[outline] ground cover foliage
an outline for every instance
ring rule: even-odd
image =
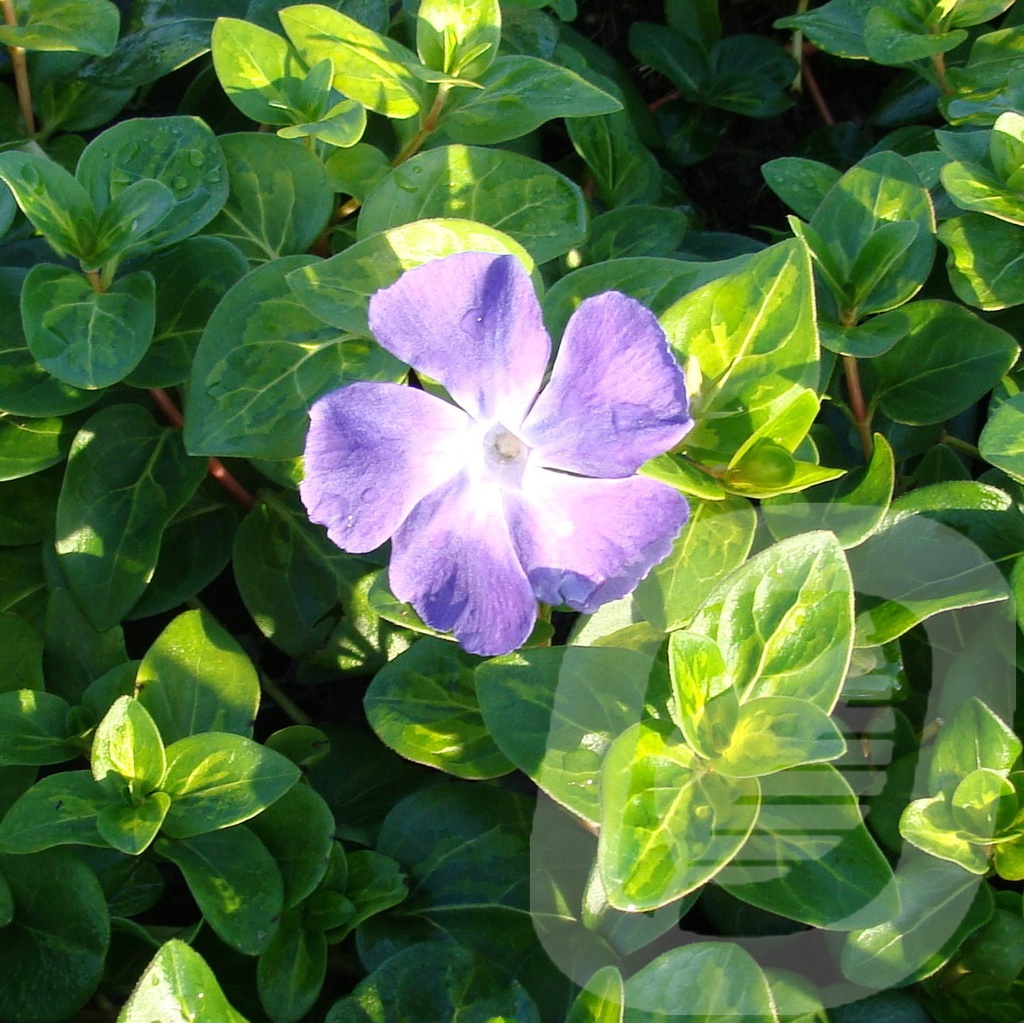
[[[568,0],[335,0],[321,5],[259,0],[0,0],[8,62],[0,106],[0,1022],[433,1023],[647,1023],[656,1020],[788,1023],[1015,1023],[1024,1018],[1024,786],[1016,652],[1024,574],[1024,397],[1017,365],[1024,323],[1024,8],[1010,0],[688,0],[616,4]],[[460,252],[512,257],[530,276],[555,341],[584,301],[614,289],[652,310],[685,377],[692,430],[638,472],[686,497],[690,516],[667,556],[631,592],[584,615],[544,606],[526,644],[500,656],[471,655],[393,595],[387,547],[345,554],[309,518],[299,494],[310,407],[347,383],[406,384],[411,372],[369,329],[370,298],[417,268]],[[444,397],[428,375],[412,384]]]

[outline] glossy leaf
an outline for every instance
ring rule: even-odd
[[[182,613],[167,625],[143,657],[134,683],[139,704],[148,711],[167,745],[192,735],[209,732],[231,733],[250,738],[260,696],[259,679],[252,663],[235,640],[208,612],[197,610]]]
[[[303,61],[310,67],[322,59],[331,59],[335,70],[334,85],[339,91],[370,109],[394,118],[409,118],[424,109],[425,87],[409,68],[416,63],[414,56],[399,43],[364,26],[347,15],[318,4],[290,6],[280,13],[281,24]]]
[[[224,161],[223,179],[231,182],[230,193],[203,229],[204,233],[219,236],[233,243],[251,263],[258,264],[281,257],[305,252],[323,231],[333,210],[334,197],[322,164],[308,148],[273,135],[244,132],[218,137]]]
[[[594,823],[600,820],[599,780],[602,761],[611,743],[644,716],[644,703],[654,665],[653,657],[628,650],[571,646],[533,649],[486,661],[476,669],[476,693],[487,729],[500,750],[543,790],[568,809]]]
[[[422,61],[426,66],[450,75],[475,79],[488,68],[496,55],[501,35],[501,11],[497,0],[479,0],[453,5],[443,0],[421,0],[416,19],[416,34],[417,50]]]
[[[582,193],[572,181],[531,159],[511,152],[466,146],[452,145],[422,153],[396,168],[366,197],[358,222],[359,239],[417,220],[450,216],[463,217],[498,228],[520,243],[539,264],[561,255],[582,242],[586,232],[586,215]]]
[[[64,460],[70,447],[74,432],[71,422],[57,418],[22,418],[7,416],[0,421],[0,481],[19,479],[39,472]]]
[[[26,278],[22,295],[22,316],[28,348],[40,365],[66,384],[89,390],[105,387],[122,380],[139,364],[152,340],[155,323],[155,284],[149,273],[137,272],[118,279],[106,292],[96,292],[81,273],[44,263],[34,266]]]
[[[313,1006],[323,985],[327,970],[328,954],[327,942],[322,932],[304,927],[300,911],[285,911],[266,948],[261,953],[257,969],[257,984],[261,1003],[272,1020],[297,1020],[305,1016]]]
[[[266,948],[272,936],[276,922],[283,910],[283,886],[281,876],[270,854],[253,833],[243,825],[175,841],[159,837],[153,848],[180,869],[205,920],[221,940],[244,955],[256,955]]]
[[[831,765],[815,765],[777,773],[761,780],[762,805],[754,829],[734,859],[716,876],[715,883],[742,900],[772,912],[819,928],[845,930],[883,924],[899,909],[891,867],[864,825],[856,796],[840,772]]]
[[[28,765],[37,766],[60,763],[73,758],[81,751],[71,740],[68,730],[68,715],[70,708],[67,702],[58,696],[35,689],[24,688],[0,692],[0,766]]]
[[[363,698],[369,724],[384,742],[408,759],[435,767],[462,778],[487,778],[509,773],[514,767],[497,747],[488,732],[477,703],[473,670],[477,661],[449,642],[426,636],[378,672]]]
[[[183,941],[173,938],[163,944],[144,971],[137,985],[118,1016],[117,1023],[150,1023],[157,1019],[173,1021],[189,1019],[191,1023],[246,1023],[243,1017],[233,1010],[223,993],[216,976],[199,954]]]
[[[453,92],[442,114],[441,128],[452,141],[469,145],[491,145],[524,135],[555,117],[582,117],[613,113],[621,108],[620,101],[568,69],[537,58],[524,56],[501,56],[476,79],[483,90],[463,89]]]
[[[136,856],[145,851],[157,837],[170,806],[170,799],[164,792],[153,792],[137,805],[109,804],[101,809],[97,817],[97,830],[110,846],[127,855]]]
[[[518,1023],[539,1023],[540,1017],[532,1000],[519,983],[507,980],[482,956],[467,948],[434,941],[398,952],[358,984],[352,994],[331,1006],[324,1023],[386,1023],[400,1019],[415,1023],[453,1023],[460,1018],[488,1020],[514,1020]]]
[[[28,856],[0,856],[0,870],[12,895],[14,914],[8,926],[0,928],[0,974],[4,979],[0,989],[0,1019],[62,1020],[72,1018],[91,996],[101,980],[110,940],[110,921],[103,892],[91,869],[72,855],[61,850]]]
[[[566,1023],[623,1023],[625,993],[622,976],[614,966],[608,966],[600,969],[594,973],[574,1001],[566,1018]]]
[[[0,43],[35,51],[71,51],[104,56],[113,50],[118,36],[120,21],[118,8],[108,0],[34,0],[18,5],[25,16],[16,23],[0,26]]]
[[[654,1023],[680,1004],[677,992],[686,990],[686,1014],[694,1023],[726,1019],[742,1020],[746,1023],[776,1023],[778,1018],[767,979],[753,957],[738,945],[727,942],[694,942],[683,947],[672,949],[648,964],[627,980],[625,987],[626,1007],[623,1023]]]
[[[131,798],[145,797],[162,785],[167,766],[163,742],[156,724],[144,706],[132,697],[123,696],[117,699],[97,727],[93,737],[90,759],[93,776],[112,797],[123,794]]]
[[[114,626],[139,598],[151,576],[157,560],[161,533],[172,516],[188,501],[206,473],[204,462],[186,456],[178,436],[171,430],[158,427],[149,412],[137,405],[114,405],[92,416],[79,432],[73,444],[57,510],[56,548],[68,585],[89,621],[99,630]]]
[[[1019,354],[1019,346],[1011,336],[958,305],[938,300],[923,300],[904,307],[911,324],[907,336],[891,350],[872,360],[867,368],[871,373],[873,401],[890,417],[900,422],[917,425],[946,421],[968,408],[994,387]]]
[[[946,793],[951,795],[954,787],[976,770],[985,769],[1007,774],[1022,752],[1022,743],[1009,727],[986,704],[976,697],[971,697],[960,704],[940,730],[936,739],[929,771],[929,790],[931,794]]]
[[[177,740],[167,748],[167,771],[162,787],[173,799],[162,831],[169,837],[184,839],[227,828],[253,817],[285,793],[299,778],[299,769],[283,756],[242,736],[223,732],[206,732]]]
[[[992,894],[979,877],[952,863],[926,856],[905,857],[895,877],[901,909],[891,919],[879,925],[850,932],[842,950],[841,964],[845,977],[876,990],[909,983],[933,973],[947,961],[966,936],[982,925],[992,913]]]
[[[640,613],[657,629],[669,631],[685,626],[691,619],[715,584],[745,561],[754,538],[756,518],[752,505],[745,498],[733,496],[719,501],[691,500],[691,513],[686,527],[676,541],[669,556],[655,567],[637,588],[632,599]]]
[[[773,536],[781,540],[813,529],[825,529],[833,532],[844,548],[856,547],[875,531],[882,522],[891,500],[895,479],[893,451],[887,441],[879,434],[875,434],[872,456],[867,466],[854,470],[838,480],[820,484],[795,494],[782,495],[764,501],[761,506],[765,521]]]
[[[0,616],[0,647],[4,652],[4,671],[0,678],[0,702],[4,694],[20,690],[43,690],[43,641],[34,627],[22,617],[11,612],[1,611]]]
[[[712,878],[740,849],[756,821],[761,792],[756,778],[732,779],[716,774],[667,728],[641,723],[630,728],[613,743],[605,759],[601,778],[602,818],[598,858],[603,883],[611,905],[631,911],[656,909],[686,894]]]
[[[938,236],[948,250],[947,266],[950,282],[958,298],[966,304],[986,310],[1003,308],[1024,302],[1024,289],[1019,271],[1024,259],[1024,233],[1018,227],[980,214],[967,214],[943,222],[938,228]]]
[[[768,696],[788,696],[806,700],[829,714],[840,692],[850,656],[853,630],[852,583],[842,550],[831,533],[811,532],[783,541],[755,556],[715,588],[689,628],[714,640],[722,651],[730,679],[739,689],[742,700]]]
[[[1018,481],[1024,480],[1024,417],[1024,395],[1013,395],[993,409],[978,441],[982,456],[989,462],[999,468]]]
[[[807,257],[797,242],[782,243],[752,257],[739,272],[710,283],[681,299],[661,316],[661,323],[680,361],[695,357],[702,371],[702,387],[691,408],[697,424],[684,440],[684,452],[704,465],[727,464],[755,430],[772,419],[794,399],[797,390],[816,386],[818,373],[818,345],[813,323],[813,289]]]
[[[190,453],[257,457],[275,460],[300,456],[309,424],[308,409],[316,398],[355,379],[400,380],[406,368],[377,345],[324,325],[303,306],[288,287],[287,275],[314,262],[311,258],[295,256],[273,261],[256,269],[230,289],[209,318],[195,354],[186,409],[185,442]]]
[[[21,795],[0,821],[0,851],[23,854],[69,844],[106,847],[107,843],[97,831],[96,820],[99,813],[110,802],[89,771],[66,771],[44,777]]]

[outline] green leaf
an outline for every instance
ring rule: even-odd
[[[18,24],[0,26],[0,43],[10,47],[20,47],[32,51],[72,51],[100,56],[106,56],[113,51],[120,30],[120,14],[118,8],[107,0],[20,0],[15,9],[19,13]]]
[[[162,830],[169,838],[187,838],[226,828],[249,819],[281,797],[298,779],[300,772],[287,758],[243,736],[221,732],[205,732],[178,740],[167,747],[167,772],[162,787],[172,798],[172,805]]]
[[[278,129],[277,136],[286,139],[298,139],[307,138],[319,140],[335,147],[350,147],[356,144],[364,134],[367,122],[366,109],[355,100],[343,100],[327,110],[321,117],[307,122]]]
[[[162,945],[143,973],[130,997],[121,1009],[116,1023],[151,1023],[158,1018],[171,1023],[177,1018],[195,1023],[246,1023],[245,1019],[230,1006],[213,972],[198,953],[181,940],[171,939]]]
[[[0,766],[24,765],[29,766],[56,764],[72,759],[80,753],[80,749],[72,742],[68,730],[68,715],[70,708],[67,702],[58,696],[45,692],[40,689],[18,689],[0,692]],[[12,615],[3,615],[4,619],[21,620]],[[8,649],[5,645],[4,651],[6,659]]]
[[[1014,479],[1024,482],[1024,394],[1016,394],[999,403],[992,411],[981,433],[978,443],[982,458],[1001,469]]]
[[[595,823],[601,819],[598,785],[602,761],[612,741],[644,716],[644,703],[654,665],[653,657],[629,650],[567,646],[526,650],[484,662],[476,669],[476,690],[485,725],[501,751],[546,793],[580,817]]]
[[[761,780],[761,807],[755,827],[737,856],[716,876],[715,882],[737,898],[777,914],[830,930],[847,930],[886,923],[899,909],[891,867],[864,825],[857,796],[833,765],[817,765],[781,772]]]
[[[328,936],[331,943],[340,941],[366,920],[403,902],[409,893],[405,874],[394,859],[371,850],[359,850],[347,854],[348,875],[346,892],[351,904],[350,914],[342,925],[330,929]]]
[[[399,862],[407,873],[410,896],[390,912],[369,918],[359,929],[360,960],[371,970],[404,948],[420,948],[440,938],[474,950],[509,974],[515,974],[524,961],[535,954],[537,938],[529,913],[529,892],[523,881],[529,872],[530,824],[534,811],[533,801],[503,789],[456,781],[419,790],[395,805],[383,822],[376,851]],[[436,974],[417,972],[418,983]],[[487,864],[485,871],[475,868],[477,864]]]
[[[532,1000],[519,982],[506,980],[498,970],[476,951],[450,944],[431,941],[399,952],[358,984],[352,994],[333,1005],[325,1018],[325,1023],[391,1023],[394,1019],[412,1023],[454,1023],[462,1019],[540,1023],[540,1017]]]
[[[0,548],[0,611],[14,612],[41,629],[45,618],[47,598],[47,586],[43,573],[40,545],[32,545],[16,548]]]
[[[423,152],[393,170],[367,197],[359,217],[357,234],[360,239],[412,221],[436,217],[458,216],[499,228],[525,247],[538,264],[561,255],[582,242],[586,233],[586,209],[581,191],[571,180],[532,159],[513,152],[454,145]]]
[[[679,631],[672,634],[669,641],[669,666],[675,704],[669,706],[670,714],[690,746],[702,757],[709,758],[728,746],[739,717],[738,695],[729,684],[721,651],[713,641],[694,633]]]
[[[292,110],[299,82],[305,77],[306,71],[294,50],[281,36],[249,21],[221,16],[214,24],[211,39],[212,57],[218,80],[233,104],[254,122],[275,125],[292,123]]]
[[[893,450],[881,434],[875,434],[873,452],[868,465],[849,472],[840,479],[815,486],[796,494],[781,495],[764,501],[761,506],[765,521],[773,536],[779,540],[817,529],[830,530],[845,548],[855,547],[869,537],[880,525],[891,501],[895,478]]]
[[[152,340],[155,318],[155,284],[149,273],[137,272],[119,279],[106,292],[95,292],[82,273],[41,262],[33,267],[26,278],[22,295],[22,317],[29,350],[43,367],[64,383],[90,390],[106,387],[121,380],[138,365]]]
[[[49,470],[24,478],[0,484],[0,544],[17,546],[49,540],[52,536],[56,506],[63,474],[61,467],[54,467]]]
[[[833,534],[813,531],[778,543],[751,559],[716,586],[689,628],[716,641],[727,665],[727,678],[739,688],[742,700],[771,696],[788,696],[803,699],[830,714],[841,690],[852,648],[853,618],[853,587],[845,557]]]
[[[555,117],[573,118],[609,114],[622,109],[620,101],[568,69],[534,57],[520,56],[501,56],[477,79],[483,90],[462,89],[452,93],[444,108],[440,122],[441,129],[452,141],[472,145],[491,145],[524,135]]]
[[[88,254],[94,244],[96,225],[96,212],[87,192],[71,174],[56,163],[45,158],[17,151],[0,152],[0,177],[9,187],[23,212],[35,228],[59,255],[69,255],[80,258]]]
[[[4,876],[13,898],[14,916],[9,925],[0,929],[0,1018],[15,1020],[64,1020],[73,1018],[99,985],[110,941],[110,922],[104,894],[92,870],[71,854],[59,850],[27,856],[0,856],[0,875]]]
[[[920,622],[943,611],[1003,601],[1009,596],[1005,583],[988,558],[971,542],[938,524],[906,518],[885,526],[862,546],[850,552],[850,561],[858,593],[855,645],[859,647],[877,646],[898,638]]]
[[[938,236],[948,250],[947,266],[950,282],[958,298],[963,302],[981,309],[994,310],[1024,303],[1024,285],[1021,274],[1024,263],[1024,232],[1014,225],[980,214],[968,214],[942,222],[938,230]]]
[[[846,978],[875,990],[904,985],[932,974],[947,961],[967,936],[983,924],[992,913],[992,894],[980,877],[953,863],[921,855],[903,857],[895,878],[901,909],[885,923],[850,932],[841,953],[841,965]]]
[[[283,886],[280,873],[270,853],[245,825],[175,841],[159,837],[153,849],[180,869],[205,920],[221,940],[244,955],[257,955],[267,947],[283,907]]]
[[[798,241],[778,244],[751,257],[740,271],[699,288],[672,306],[660,319],[670,344],[682,363],[691,356],[699,362],[703,384],[690,407],[697,424],[684,440],[685,453],[705,465],[727,464],[755,430],[770,421],[792,401],[797,391],[817,386],[819,356],[813,309],[814,301],[809,261]]]
[[[266,847],[280,868],[284,887],[284,906],[292,909],[310,896],[323,879],[333,845],[335,826],[333,815],[323,798],[306,784],[296,784],[249,822],[247,826]],[[299,834],[303,840],[295,841]]]
[[[412,117],[426,108],[426,87],[413,73],[410,66],[416,66],[415,56],[400,44],[367,28],[345,14],[317,4],[305,4],[286,8],[280,12],[281,23],[291,42],[308,67],[324,59],[331,59],[334,69],[334,87],[344,95],[357,100],[370,110],[398,119]]]
[[[690,103],[706,103],[712,74],[709,52],[698,39],[664,26],[643,22],[635,22],[630,26],[628,42],[630,51],[638,60],[664,75],[679,89]]]
[[[722,39],[710,52],[710,76],[703,90],[702,101],[712,107],[748,117],[764,119],[776,117],[793,104],[788,90],[798,71],[796,64],[774,39],[753,35],[731,35]]]
[[[818,47],[829,53],[853,59],[867,59],[869,55],[864,42],[864,33],[866,17],[874,5],[874,0],[831,0],[821,6],[801,14],[780,19],[774,23],[776,28],[791,28],[801,30]]]
[[[225,178],[230,177],[231,187],[225,202],[203,229],[204,233],[221,237],[233,243],[254,265],[279,257],[304,253],[323,231],[334,208],[334,194],[322,164],[308,147],[268,134],[245,132],[220,136],[219,141],[224,156]]]
[[[697,611],[703,599],[719,581],[745,561],[753,541],[756,522],[754,510],[746,498],[730,497],[722,501],[691,501],[691,515],[686,527],[675,543],[671,554],[651,571],[634,593],[634,603],[643,616],[661,631],[671,631],[686,625]]]
[[[681,211],[667,207],[633,205],[609,210],[593,219],[583,250],[586,263],[599,264],[615,258],[642,257],[669,257],[680,246],[688,225],[688,217]]]
[[[919,290],[931,269],[934,253],[935,218],[929,194],[912,165],[894,152],[881,152],[866,157],[844,174],[826,195],[811,218],[810,227],[825,240],[829,253],[836,263],[843,282],[860,286],[855,312],[858,318],[891,309],[904,303]],[[854,275],[872,271],[871,249],[880,244],[871,240],[880,229],[892,232],[887,224],[905,222],[917,225],[917,235],[897,254],[909,234],[909,229],[897,229],[896,245],[886,255],[889,271],[876,282],[864,275],[859,281]]]
[[[694,1021],[733,1020],[749,1023],[776,1023],[778,1018],[767,979],[755,960],[737,944],[721,942],[694,942],[682,947],[672,949],[645,966],[625,982],[626,1023],[657,1023],[661,1019],[671,1019],[680,1003],[679,992],[685,991],[685,1015]]]
[[[99,630],[114,626],[129,611],[144,590],[156,564],[161,533],[169,520],[189,499],[206,474],[204,461],[187,457],[175,431],[158,427],[149,412],[137,405],[118,405],[105,408],[88,419],[73,443],[57,511],[56,548],[68,585],[89,621]]]
[[[976,697],[971,697],[959,705],[953,714],[939,730],[929,771],[929,791],[932,795],[943,793],[951,795],[954,788],[965,778],[980,768],[1006,774],[1022,752],[1022,744],[1010,728],[984,703]]]
[[[154,179],[170,189],[174,199],[174,207],[145,238],[145,249],[152,249],[172,245],[194,234],[212,219],[224,204],[228,194],[227,165],[217,139],[210,128],[196,116],[154,117],[121,121],[92,140],[80,157],[75,176],[86,188],[97,211],[101,213],[129,187],[141,179]]]
[[[942,422],[967,409],[992,389],[1017,358],[1020,349],[1013,337],[959,305],[939,300],[922,300],[907,305],[903,310],[910,320],[909,333],[896,347],[866,364],[865,384],[874,404],[896,421],[916,425]]]
[[[983,214],[1016,225],[1024,225],[1024,197],[1016,189],[1012,189],[993,172],[980,165],[954,161],[944,165],[941,172],[942,184],[955,204],[962,209]]]
[[[288,275],[307,265],[323,266],[309,258],[296,256],[275,260],[255,270],[232,287],[211,315],[195,353],[186,408],[184,439],[190,453],[257,457],[275,460],[300,456],[309,426],[308,409],[316,398],[355,379],[400,381],[406,367],[374,343],[342,333],[318,320],[288,288]]]
[[[878,64],[899,66],[912,63],[954,49],[968,37],[964,30],[936,31],[936,26],[925,19],[922,5],[911,0],[897,0],[891,8],[875,8],[869,11],[865,23],[864,37],[870,59]]]
[[[148,239],[175,205],[175,197],[171,189],[154,179],[145,178],[134,182],[116,195],[100,216],[96,230],[96,244],[88,260],[83,261],[82,268],[86,270],[97,270],[107,264],[122,260],[131,254],[147,247]]]
[[[250,660],[232,636],[204,609],[181,613],[164,628],[141,661],[135,681],[139,704],[151,715],[166,745],[192,735],[210,732],[232,733],[250,738],[260,698],[259,678]]]
[[[738,718],[727,745],[712,758],[712,769],[730,778],[759,777],[796,767],[836,759],[846,751],[846,744],[839,729],[826,712],[808,701],[788,696],[770,696],[750,699],[740,705]]]
[[[126,378],[126,382],[136,387],[168,387],[180,384],[187,379],[201,335],[211,315],[230,288],[249,272],[248,262],[234,245],[221,238],[197,236],[143,260],[138,266],[153,277],[156,285],[156,317],[152,341],[141,362]]]
[[[51,375],[38,364],[26,345],[21,323],[20,298],[23,282],[27,272],[20,268],[0,268],[0,313],[7,328],[0,336],[0,404],[9,414],[36,417],[62,416],[87,407],[99,400],[100,394],[71,387]]]
[[[464,654],[456,645],[426,636],[377,672],[363,699],[369,723],[382,741],[408,759],[441,769],[458,777],[476,779],[496,777],[509,773],[514,766],[498,749],[488,732],[478,705],[474,680],[474,668],[479,659]]]
[[[380,149],[366,143],[358,143],[349,148],[332,152],[324,163],[333,191],[349,195],[361,201],[389,174],[392,168],[388,159]]]
[[[322,988],[327,971],[328,949],[323,932],[304,926],[301,911],[286,911],[266,947],[260,955],[257,970],[257,984],[261,1004],[272,1020],[298,1020],[305,1016],[313,1006]]]
[[[910,328],[910,321],[906,311],[907,307],[901,307],[885,313],[873,316],[861,323],[848,325],[822,320],[819,324],[822,347],[837,354],[851,355],[855,358],[874,358],[888,351],[906,336]]]
[[[322,529],[312,524],[296,497],[265,492],[238,529],[233,560],[236,581],[243,600],[260,630],[279,648],[294,657],[306,659],[331,670],[366,675],[377,670],[409,644],[404,634],[377,616],[369,595],[379,567],[377,563],[346,554],[329,541]]]
[[[566,1018],[566,1023],[623,1023],[625,996],[622,976],[614,966],[609,965],[598,969],[589,979],[574,1001]]]
[[[66,458],[74,433],[74,421],[56,418],[23,418],[7,415],[0,422],[0,481],[8,481],[30,476],[62,461]]]
[[[690,892],[713,877],[741,848],[756,820],[760,798],[759,782],[754,778],[732,779],[716,774],[665,726],[651,722],[634,725],[614,741],[606,756],[601,777],[602,817],[598,861],[607,898],[613,906],[633,912],[656,909]]]
[[[43,690],[43,642],[35,628],[21,616],[3,610],[0,614],[0,647],[4,652],[4,672],[0,679],[0,699],[6,693],[22,690]]]
[[[784,157],[768,161],[762,166],[761,171],[769,188],[801,218],[810,220],[826,194],[840,180],[841,172],[829,165],[815,160],[796,157]]]
[[[111,796],[125,795],[132,799],[147,797],[153,790],[161,787],[167,767],[164,745],[156,724],[143,704],[131,697],[122,695],[115,702],[96,728],[91,749],[91,768],[94,777]]]
[[[114,848],[127,855],[136,856],[145,851],[157,837],[171,804],[170,798],[164,792],[153,792],[138,805],[114,804],[103,807],[97,817],[97,828],[101,836]]]
[[[42,778],[19,797],[0,822],[0,850],[20,854],[36,852],[60,845],[74,844],[105,848],[109,845],[99,834],[96,823],[97,816],[108,803],[108,798],[89,771],[65,771]]]
[[[501,36],[501,12],[498,0],[471,0],[454,5],[446,0],[422,0],[416,15],[416,40],[419,57],[426,66],[453,76],[475,79],[489,67],[497,52]]]
[[[366,313],[369,296],[392,283],[405,271],[453,253],[471,251],[515,255],[532,274],[535,263],[519,243],[495,229],[468,220],[452,219],[434,219],[403,225],[359,242],[330,259],[310,263],[288,274],[288,284],[306,309],[324,323],[361,336],[370,336]]]

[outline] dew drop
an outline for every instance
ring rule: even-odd
[[[214,170],[205,175],[204,179],[207,183],[214,184],[219,183],[222,179],[222,173],[218,170]]]
[[[206,159],[204,154],[198,150],[193,150],[189,152],[189,161],[193,167],[199,168],[205,165]]]
[[[175,189],[182,190],[186,189],[189,184],[189,179],[183,175],[177,175],[172,181],[172,185]]]

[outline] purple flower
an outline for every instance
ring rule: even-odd
[[[683,376],[651,311],[614,290],[586,299],[569,321],[547,386],[540,390],[552,347],[529,275],[515,257],[466,252],[423,264],[372,296],[369,305],[370,330],[386,350],[445,387],[454,404],[415,388],[390,383],[358,382],[320,398],[312,407],[301,496],[312,521],[326,526],[329,538],[346,552],[367,553],[391,538],[390,587],[399,600],[410,603],[430,627],[453,633],[467,651],[489,656],[513,651],[527,639],[536,621],[537,600],[590,613],[606,602],[626,595],[669,551],[689,512],[685,499],[668,485],[634,474],[641,464],[675,445],[690,427]]]

